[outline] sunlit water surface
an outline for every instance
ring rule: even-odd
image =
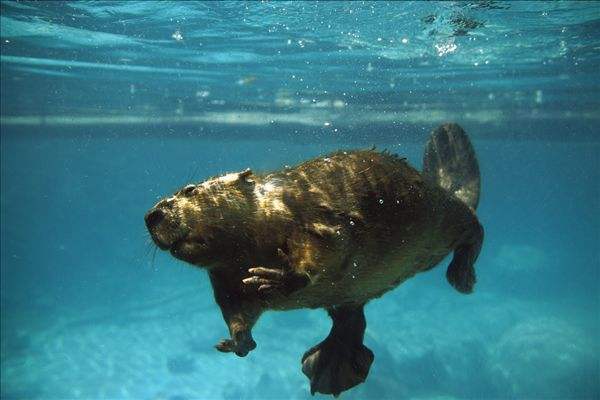
[[[103,398],[184,400],[198,398],[310,398],[309,385],[300,368],[300,356],[327,334],[331,322],[321,309],[265,314],[253,330],[259,347],[244,359],[214,351],[212,345],[228,334],[205,273],[154,250],[144,229],[143,214],[157,199],[192,181],[249,167],[258,172],[272,170],[341,148],[377,147],[399,153],[420,169],[423,146],[431,129],[445,121],[460,122],[471,137],[480,160],[483,184],[478,216],[487,231],[474,295],[460,295],[445,282],[445,265],[418,276],[365,307],[368,323],[365,340],[376,356],[367,382],[343,394],[343,398],[600,398],[599,366],[600,126],[600,4],[587,2],[517,2],[371,3],[15,2],[1,1],[1,33],[1,395],[2,399]]]

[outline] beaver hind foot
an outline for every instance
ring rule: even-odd
[[[365,381],[374,358],[373,352],[362,344],[366,323],[363,311],[363,305],[359,306],[350,306],[336,307],[328,310],[329,314],[333,320],[333,326],[330,333],[326,339],[306,352],[302,359],[302,371],[310,379],[311,387],[311,394],[317,392],[325,394],[332,394],[337,397],[341,392],[349,389]]]
[[[483,229],[479,223],[476,221],[470,229],[470,235],[463,242],[460,246],[455,249],[453,258],[447,269],[446,276],[449,283],[458,291],[465,294],[471,293],[476,282],[476,277],[474,264],[480,252],[484,236]]]
[[[465,203],[474,212],[479,202],[481,182],[479,166],[473,147],[466,133],[458,124],[451,123],[442,125],[434,130],[426,146],[423,161],[423,176],[432,183],[440,186]],[[473,266],[480,252],[484,234],[483,229],[477,220],[473,219],[469,227],[465,227],[466,235],[458,244],[454,251],[454,257],[447,270],[446,276],[449,283],[458,291],[465,294],[471,293],[476,282],[475,270]]]
[[[303,360],[302,372],[310,379],[311,385],[311,394],[317,392],[325,394],[332,394],[337,397],[341,392],[349,389],[365,381],[374,358],[372,351],[362,344],[354,347],[329,337],[322,342],[305,353]]]
[[[461,293],[467,294],[472,293],[474,286],[476,282],[476,276],[474,268],[471,265],[463,266],[455,263],[451,263],[448,268],[446,274],[448,282],[458,291]]]

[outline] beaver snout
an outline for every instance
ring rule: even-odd
[[[160,209],[151,209],[145,216],[145,222],[147,227],[149,231],[152,231],[154,227],[155,227],[163,220],[165,216],[164,212]]]
[[[187,237],[189,230],[181,222],[172,206],[166,207],[164,203],[160,202],[149,210],[144,216],[145,224],[155,244],[162,250],[169,250],[180,241]]]
[[[144,217],[147,229],[156,245],[162,250],[168,250],[175,238],[172,237],[173,235],[173,227],[166,221],[167,217],[166,213],[162,208],[154,207],[148,211]]]

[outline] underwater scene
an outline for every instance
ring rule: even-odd
[[[334,2],[0,1],[0,121],[1,191],[0,195],[1,399],[302,399],[339,397],[346,399],[600,399],[600,3],[560,1]]]

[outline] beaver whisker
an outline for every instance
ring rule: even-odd
[[[157,248],[155,245],[154,250],[152,253],[151,264],[151,268],[154,269],[155,265],[154,266],[155,258],[156,254],[158,250],[158,246]]]
[[[146,255],[149,255],[152,250],[152,249],[156,247],[151,239],[152,238],[147,238],[146,242],[145,240]]]

